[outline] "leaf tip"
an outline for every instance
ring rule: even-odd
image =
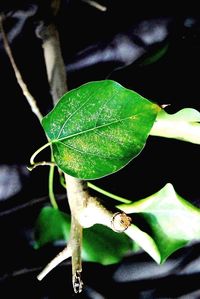
[[[164,189],[166,193],[172,194],[176,194],[175,190],[172,184],[171,183],[167,183],[163,188]]]

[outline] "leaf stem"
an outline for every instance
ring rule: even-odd
[[[52,141],[49,141],[49,142],[45,144],[34,152],[30,159],[30,164],[32,165],[36,164],[34,160],[37,155],[46,148],[52,144]]]
[[[87,182],[87,186],[92,189],[106,196],[123,203],[128,204],[132,202],[132,201],[122,197],[118,196],[103,189],[89,182]],[[65,189],[66,187],[66,186],[64,178],[62,175],[62,173],[60,173],[60,183]]]
[[[107,191],[89,182],[87,182],[88,187],[104,195],[106,195],[106,196],[118,201],[123,203],[127,203],[128,204],[132,202],[133,201],[128,200],[128,199],[118,196]]]
[[[54,193],[53,189],[54,173],[55,168],[55,164],[50,166],[49,175],[49,185],[48,183],[49,191],[49,198],[52,205],[54,209],[58,209],[58,207]],[[53,161],[53,153],[51,153],[51,161]]]
[[[34,169],[39,166],[55,166],[55,163],[46,161],[43,161],[39,162],[33,164],[35,165],[29,166],[26,168],[30,171],[32,171]]]
[[[62,173],[58,168],[59,173],[60,181],[61,186],[66,189],[66,185],[65,180],[63,175],[63,171]]]

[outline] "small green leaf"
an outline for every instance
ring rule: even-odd
[[[184,246],[189,242],[195,239],[200,239],[200,210],[179,196],[175,191],[172,185],[168,183],[158,192],[144,199],[131,204],[122,204],[117,207],[127,213],[139,213],[146,221],[149,225],[152,231],[151,235],[160,253],[160,261],[162,262],[166,260],[166,258],[178,249]],[[151,256],[152,251],[147,248],[147,250],[143,247]]]
[[[44,129],[48,136],[52,141],[52,145],[55,161],[62,171],[76,177],[83,179],[94,179],[99,178],[117,171],[123,167],[141,152],[143,148],[160,107],[144,98],[135,92],[125,88],[116,82],[108,80],[87,83],[65,94],[51,112],[43,118],[42,123]]]
[[[83,260],[87,261],[96,262],[106,265],[116,263],[120,261],[127,253],[132,251],[134,245],[131,239],[124,234],[119,234],[114,232],[108,228],[101,225],[96,225],[94,226],[83,230],[83,243],[82,254]],[[51,207],[46,207],[41,210],[36,223],[35,234],[35,248],[39,248],[46,244],[59,240],[68,240],[70,232],[70,216],[55,209]]]
[[[56,241],[61,240],[68,240],[70,232],[70,216],[61,212],[57,209],[50,207],[46,207],[42,208],[36,222],[35,229],[35,246],[34,246],[36,249],[41,247],[46,244]]]
[[[130,238],[129,238],[123,233],[118,233],[114,232],[110,229],[102,225],[97,224],[90,228],[84,229],[83,234],[83,259],[87,261],[97,262],[106,265],[113,264],[121,261],[121,260],[125,255],[133,250],[133,243]]]
[[[125,232],[128,236],[132,239],[142,248],[158,263],[160,263],[161,259],[160,253],[156,244],[152,237],[150,236],[146,233],[141,230],[136,226],[132,224]]]
[[[169,43],[163,45],[158,47],[158,48],[151,52],[149,52],[140,59],[140,61],[139,65],[143,67],[144,66],[150,65],[160,60],[167,52],[169,48]]]

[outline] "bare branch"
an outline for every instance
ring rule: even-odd
[[[81,257],[82,239],[83,229],[82,227],[72,213],[71,222],[71,228],[70,245],[72,256],[72,280],[74,291],[75,293],[79,293],[82,291],[83,283],[81,279],[82,265]]]
[[[65,69],[65,65],[62,56],[59,37],[57,30],[54,24],[44,25],[44,24],[39,26],[37,30],[37,34],[42,40],[42,44],[47,73],[48,79],[53,100],[53,103],[55,106],[59,99],[63,94],[67,92],[67,77]]]
[[[39,30],[38,34],[42,40],[42,45],[44,53],[44,57],[51,91],[54,105],[58,102],[59,98],[67,91],[67,81],[64,63],[62,56],[60,44],[59,37],[58,33],[54,24],[51,24],[47,26],[43,25]],[[79,222],[77,216],[75,206],[76,203],[70,205],[73,201],[71,197],[71,193],[67,191],[69,203],[71,211],[71,215],[72,219],[70,237],[67,248],[71,251],[72,261],[72,279],[73,287],[75,292],[81,292],[83,283],[82,283],[80,275],[82,269],[81,262],[82,231],[82,227]],[[79,185],[82,190],[83,188],[82,180],[80,181],[67,175],[66,174],[65,178],[67,186],[71,186],[75,193],[79,193],[77,186]],[[84,196],[82,200],[84,203]]]
[[[1,14],[0,19],[0,32],[2,33],[2,37],[5,50],[8,56],[12,66],[14,70],[15,75],[18,83],[21,88],[23,93],[27,100],[31,108],[33,113],[37,116],[38,119],[41,123],[41,121],[43,117],[38,107],[34,98],[29,91],[27,87],[15,62],[7,37],[3,27],[3,20],[4,18]]]
[[[67,193],[71,214],[71,229],[69,242],[67,247],[52,260],[43,270],[38,276],[38,280],[42,280],[50,271],[63,261],[71,256],[72,258],[72,277],[74,293],[81,293],[83,284],[81,278],[82,267],[81,254],[83,227],[89,227],[97,223],[105,225],[118,232],[122,232],[130,225],[131,219],[125,214],[120,212],[114,213],[106,209],[97,198],[91,197],[88,191],[87,184],[86,182],[75,178],[65,174],[65,179],[67,187]],[[48,78],[52,94],[54,104],[55,106],[58,100],[67,90],[67,81],[64,64],[62,56],[58,33],[54,24],[49,24],[51,25],[40,27],[40,37],[42,38],[43,44],[44,56],[47,70]],[[41,122],[42,117],[35,100],[32,96],[23,80],[14,60],[2,23],[2,16],[0,19],[0,27],[2,34],[5,49],[8,55],[15,73],[17,80],[32,109],[33,112],[38,118]],[[39,165],[47,165],[54,166],[53,162],[42,162],[33,164],[33,168]],[[48,143],[45,147],[50,144]]]
[[[46,161],[42,161],[40,162],[34,163],[34,165],[30,166],[27,167],[28,170],[31,171],[37,167],[40,166],[53,166],[57,165],[53,162]]]
[[[62,262],[67,259],[71,256],[71,251],[69,247],[67,247],[62,251],[52,260],[47,265],[40,273],[37,277],[38,280],[40,281],[51,271],[58,265]]]
[[[81,0],[84,2],[103,12],[107,11],[107,7],[102,5],[95,1],[91,0]]]
[[[114,213],[108,210],[95,198],[90,196],[86,182],[73,177],[65,173],[65,178],[67,189],[67,195],[71,213],[71,226],[70,239],[68,243],[68,247],[71,251],[72,259],[72,278],[74,291],[79,293],[82,289],[81,273],[82,269],[81,260],[82,233],[83,227],[89,227],[97,223],[100,223],[109,227],[115,231],[120,232],[124,231],[130,224],[130,218],[123,213]],[[54,25],[52,24],[39,29],[41,30],[39,34],[42,39],[43,43],[44,56],[47,70],[48,77],[53,99],[54,104],[55,106],[58,100],[67,90],[67,81],[64,64],[61,52],[58,33]]]

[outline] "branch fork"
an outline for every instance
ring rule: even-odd
[[[46,275],[62,262],[67,259],[71,257],[72,259],[72,282],[75,293],[80,293],[83,287],[83,283],[81,279],[82,266],[81,259],[82,236],[83,228],[90,227],[97,223],[105,225],[112,229],[114,231],[118,233],[124,232],[131,224],[131,218],[124,213],[119,211],[114,213],[108,210],[102,205],[101,206],[100,201],[93,197],[89,197],[86,207],[82,209],[82,212],[78,214],[80,217],[80,223],[75,212],[71,212],[71,234],[67,246],[47,265],[37,277],[37,279],[41,281]],[[73,207],[76,207],[75,203],[70,210],[73,211]]]
[[[113,212],[105,208],[97,198],[90,196],[87,186],[87,182],[75,178],[65,174],[65,179],[67,187],[67,195],[71,213],[71,232],[67,247],[54,258],[43,270],[36,278],[40,281],[59,264],[70,257],[72,260],[72,282],[75,293],[79,293],[82,291],[83,285],[81,278],[82,267],[81,258],[81,253],[83,228],[90,227],[97,223],[104,225],[117,232],[122,232],[130,226],[131,222],[131,218],[127,216],[124,212],[117,211]],[[58,33],[54,24],[51,24],[40,28],[40,31],[37,32],[42,40],[42,44],[47,73],[54,105],[56,104],[58,100],[67,90],[65,67],[62,56]],[[13,57],[11,49],[9,45],[7,37],[3,27],[3,17],[0,15],[0,30],[2,34],[5,49],[12,65],[17,81],[33,112],[41,123],[42,115],[35,100],[29,91],[22,77]],[[39,165],[49,165],[54,168],[54,163],[52,162],[34,163],[34,158],[41,148],[32,156],[32,169]],[[49,141],[42,149],[50,145]],[[58,3],[58,0],[54,0],[53,2]]]

